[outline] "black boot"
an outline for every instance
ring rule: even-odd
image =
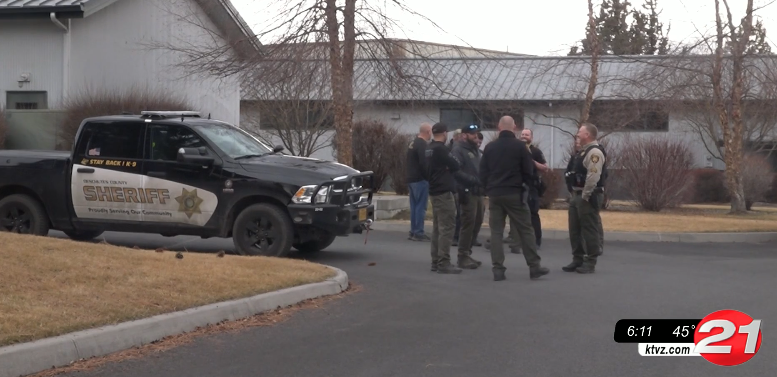
[[[573,262],[568,265],[563,267],[562,266],[562,270],[566,272],[575,272],[577,268],[582,266],[582,263],[577,262]]]
[[[505,271],[506,270],[493,270],[494,281],[501,281],[506,280]]]
[[[437,273],[442,274],[459,274],[463,271],[461,269],[454,266],[449,263],[445,263],[447,264],[439,265],[437,268]]]
[[[585,265],[578,267],[575,271],[582,274],[590,274],[595,273],[595,267],[590,265]]]
[[[536,266],[538,267],[534,267],[530,268],[530,279],[537,279],[541,277],[542,276],[549,274],[549,269],[544,267]]]

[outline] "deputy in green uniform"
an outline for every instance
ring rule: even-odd
[[[594,273],[598,256],[602,254],[601,246],[603,230],[599,213],[603,196],[603,191],[606,174],[605,154],[603,149],[596,140],[598,130],[593,124],[584,123],[577,132],[578,153],[569,167],[566,175],[569,179],[569,187],[572,192],[569,208],[569,235],[572,248],[573,258],[572,263],[562,268],[565,272]]]

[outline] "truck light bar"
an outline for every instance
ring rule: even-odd
[[[178,118],[189,117],[200,118],[200,113],[196,111],[141,111],[141,115],[148,117],[173,118]]]

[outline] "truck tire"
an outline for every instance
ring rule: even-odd
[[[285,257],[292,247],[294,232],[291,220],[285,211],[272,204],[261,203],[252,205],[241,211],[234,222],[232,235],[236,251],[239,255]]]
[[[41,236],[46,236],[49,231],[49,219],[42,205],[35,199],[27,195],[21,194],[14,194],[0,200],[0,231]]]
[[[93,239],[101,235],[105,231],[99,230],[95,230],[91,231],[63,231],[70,239],[77,241],[88,241]]]
[[[314,253],[319,252],[327,248],[333,243],[337,236],[333,234],[326,234],[326,235],[319,237],[316,239],[305,242],[304,243],[294,244],[293,247],[301,253]]]

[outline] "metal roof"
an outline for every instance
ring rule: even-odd
[[[116,0],[0,0],[0,18],[49,18],[51,12],[56,13],[56,17],[61,19],[86,17],[100,9],[113,4]],[[259,42],[250,28],[234,7],[230,0],[195,0],[221,31],[232,46],[240,52],[249,55],[260,47]]]
[[[395,59],[375,60],[356,60],[354,67],[354,99],[360,101],[573,101],[584,100],[590,74],[590,57],[516,57],[510,58]],[[676,95],[680,81],[687,87],[698,86],[698,68],[711,60],[704,56],[687,58],[638,56],[640,57],[602,57],[599,66],[598,84],[595,93],[595,99],[664,99]],[[330,98],[328,62],[318,60],[301,62],[266,62],[261,64],[255,79],[245,86],[243,100],[260,100],[287,99],[304,96],[311,99],[326,100]],[[777,57],[772,56],[761,59],[752,73],[777,72]],[[751,94],[762,90],[761,85],[750,85]],[[697,97],[708,97],[706,93],[695,91]],[[775,77],[771,77],[766,80],[777,84]],[[310,84],[311,77],[315,78],[316,83]],[[776,93],[770,93],[770,98],[775,98]],[[773,68],[764,70],[765,64]]]
[[[102,3],[106,0],[0,0],[0,18],[13,18],[17,17],[32,18],[48,18],[51,12],[57,13],[57,18],[84,18],[85,4],[90,3]]]
[[[88,2],[90,0],[0,0],[0,7],[56,7],[75,6],[79,6],[84,3]]]

